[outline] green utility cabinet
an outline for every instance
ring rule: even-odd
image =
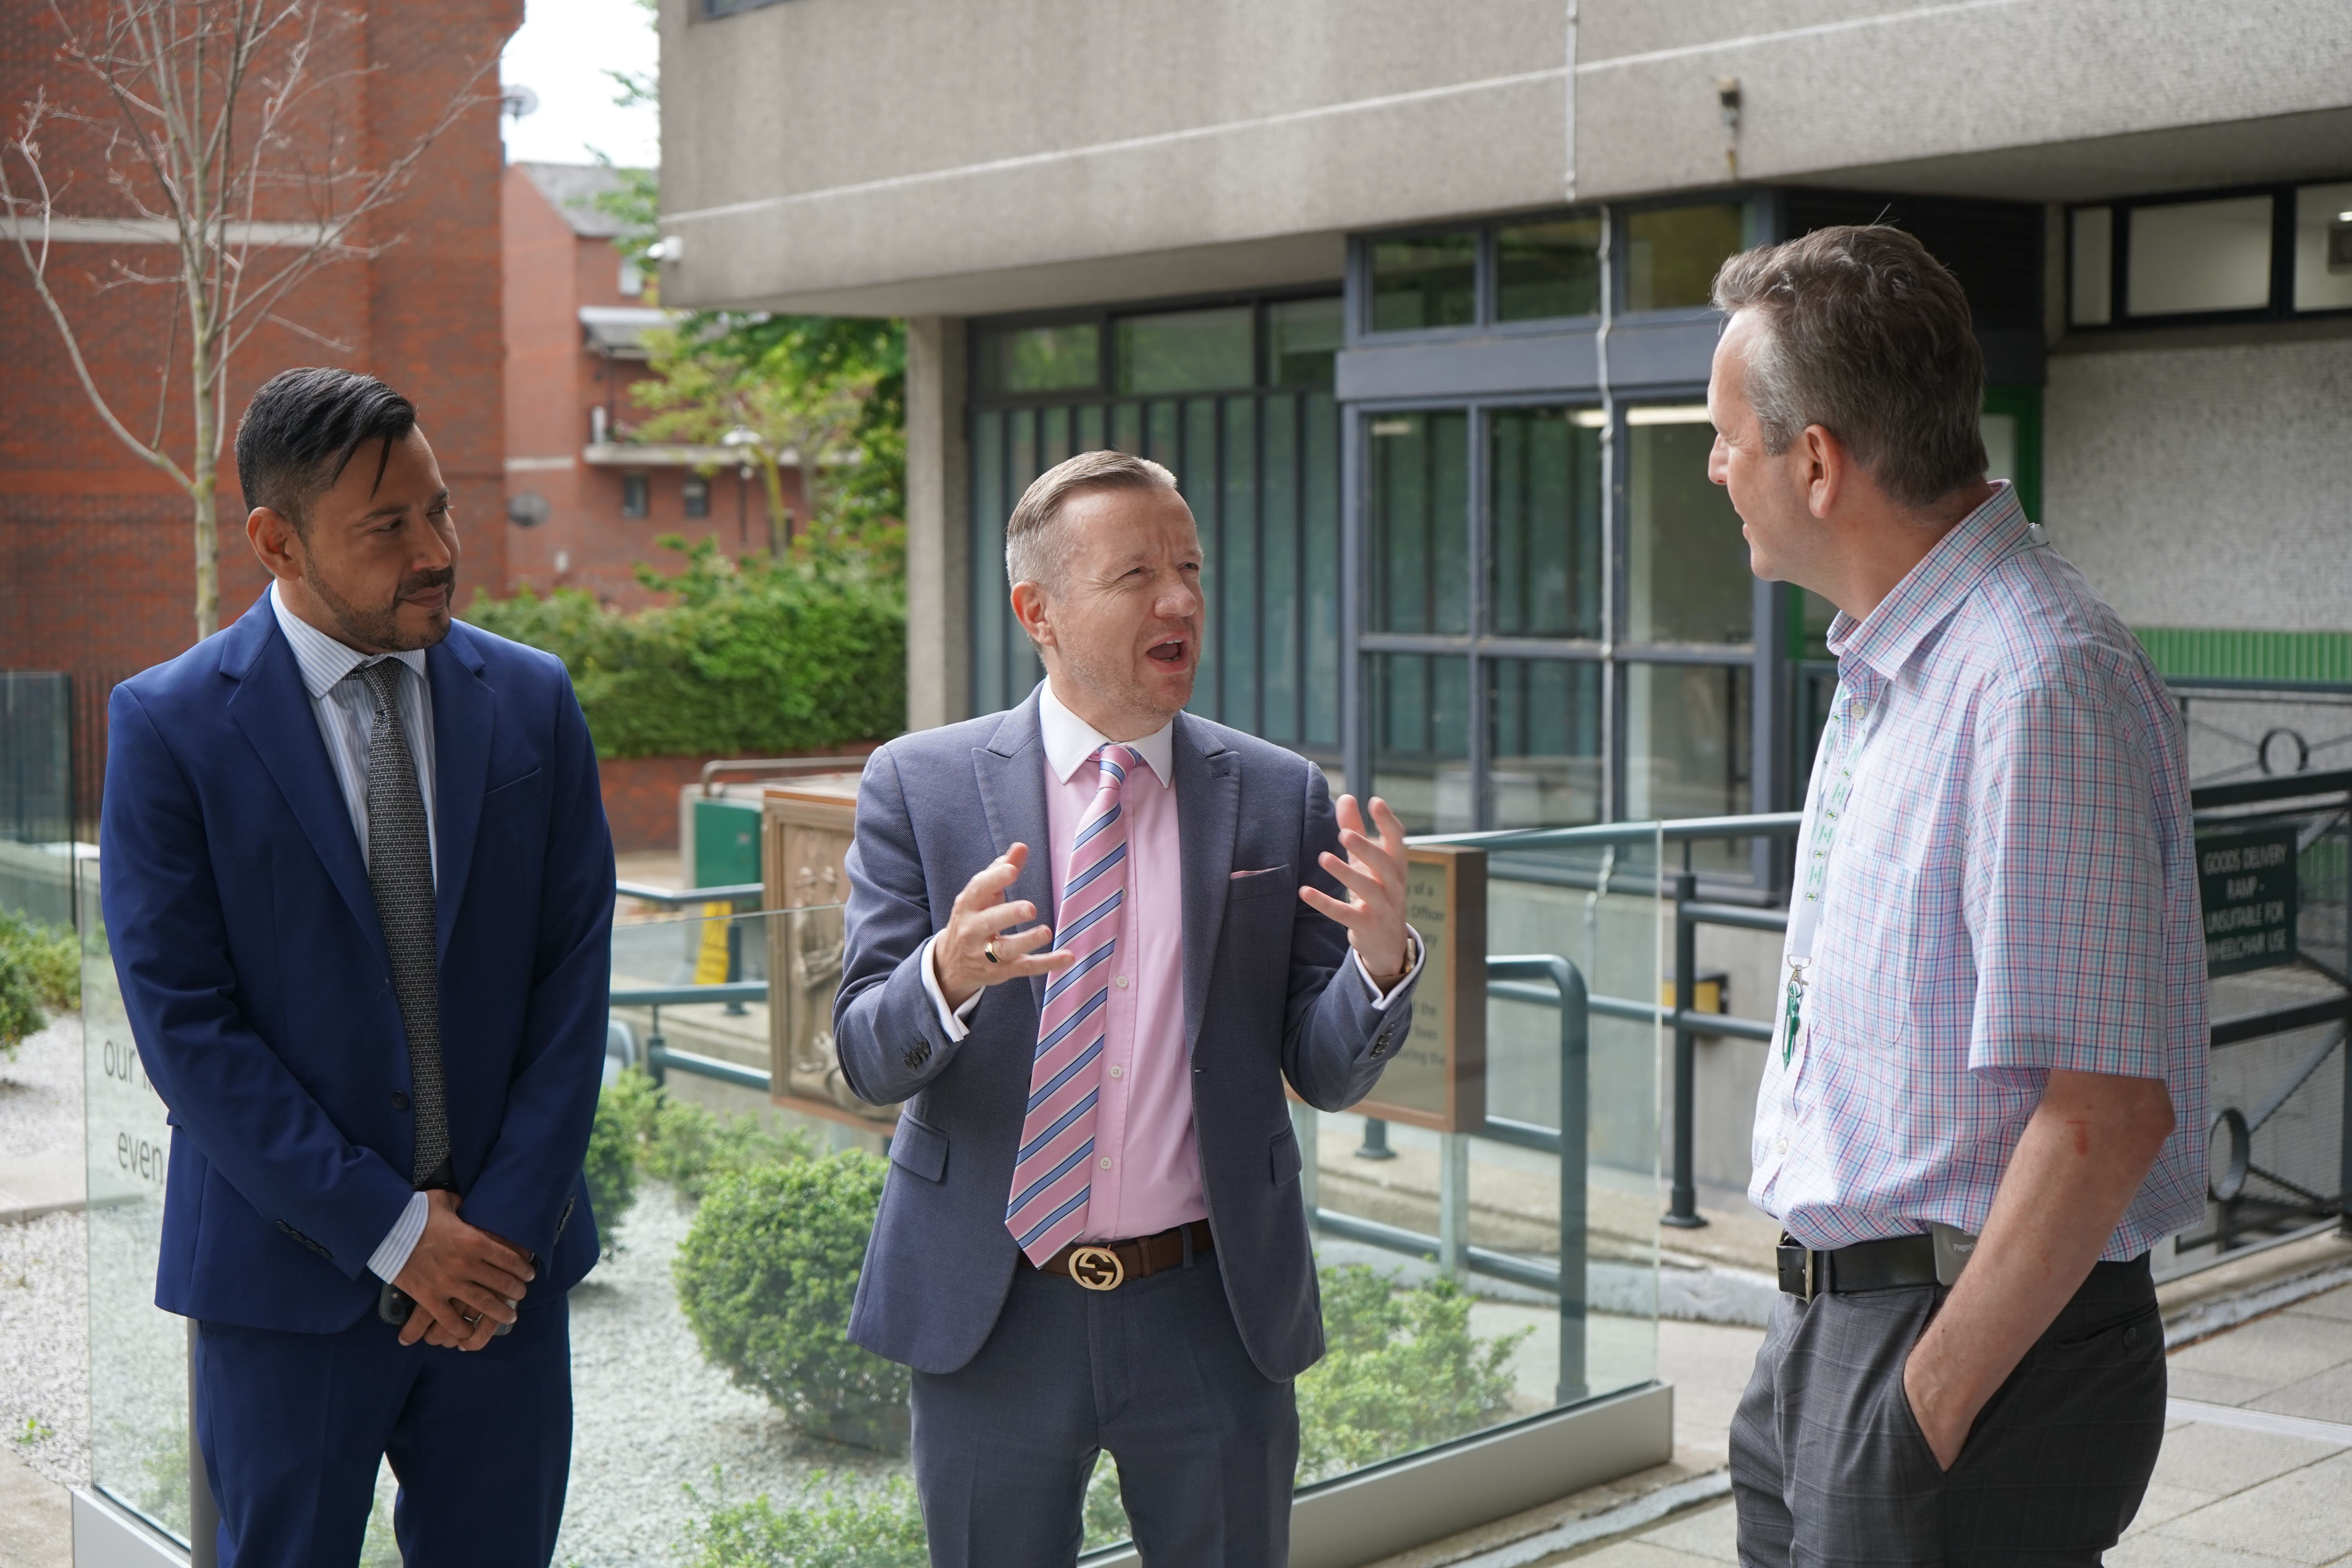
[[[761,882],[760,837],[762,813],[758,800],[739,800],[722,796],[704,796],[693,802],[693,861],[690,885],[696,888],[739,886]]]

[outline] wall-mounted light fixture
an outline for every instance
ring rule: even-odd
[[[1737,140],[1740,125],[1743,99],[1740,79],[1734,75],[1717,79],[1717,89],[1725,137],[1725,156],[1728,176],[1735,180],[1738,177]]]

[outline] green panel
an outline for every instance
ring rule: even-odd
[[[2290,632],[2198,628],[2136,628],[2136,633],[2165,677],[2342,682],[2352,681],[2352,634],[2327,632]]]
[[[704,888],[741,885],[761,882],[760,843],[761,810],[756,805],[720,797],[705,797],[694,802],[694,887]]]

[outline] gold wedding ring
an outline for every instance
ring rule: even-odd
[[[988,963],[994,964],[1001,963],[995,951],[995,940],[992,936],[984,946],[984,955]]]

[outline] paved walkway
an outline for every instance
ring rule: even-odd
[[[2352,1285],[2212,1336],[2171,1355],[2174,1419],[2144,1505],[2122,1543],[2105,1557],[2110,1568],[2280,1568],[2352,1563]],[[1732,1506],[1723,1499],[1613,1541],[1528,1562],[1524,1568],[1574,1562],[1583,1568],[1691,1568],[1738,1562]],[[1720,1382],[1730,1335],[1744,1334],[1750,1348],[1761,1335],[1721,1328],[1694,1336],[1694,1325],[1661,1325],[1661,1372],[1676,1384],[1678,1447],[1718,1453],[1730,1412]]]

